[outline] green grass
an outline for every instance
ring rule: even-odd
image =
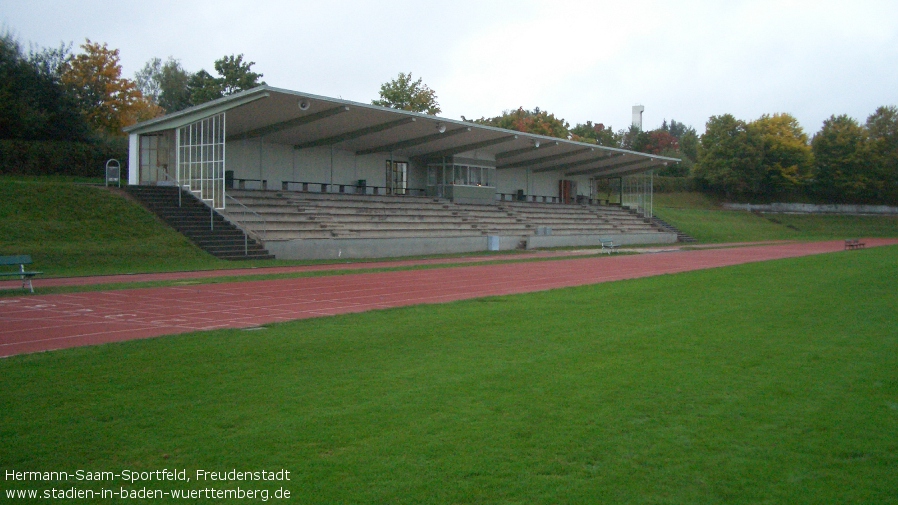
[[[224,469],[288,469],[293,478],[287,485],[298,503],[898,503],[898,331],[895,326],[898,247],[886,247],[529,294],[372,312],[273,325],[254,331],[216,331],[0,359],[0,468],[21,470]],[[242,486],[277,489],[278,483]],[[6,481],[4,489],[30,486]],[[177,487],[209,487],[194,482]]]
[[[225,262],[217,260],[190,243],[186,238],[162,224],[148,211],[102,188],[65,182],[3,178],[0,183],[0,254],[31,254],[35,268],[52,276],[201,269],[217,266]]]
[[[741,211],[721,211],[718,200],[698,193],[674,193],[654,195],[654,211],[657,216],[704,243],[747,242],[774,240],[828,240],[863,237],[898,237],[898,216],[850,216],[782,214],[757,214]]]

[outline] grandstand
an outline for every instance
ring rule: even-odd
[[[468,252],[498,249],[596,245],[609,238],[619,244],[675,242],[677,236],[651,222],[651,171],[676,159],[548,137],[269,87],[260,87],[129,127],[129,186],[175,186],[182,189],[177,205],[182,206],[184,196],[204,203],[212,214],[221,215],[259,246],[256,254],[288,259],[371,257]],[[239,247],[240,239],[195,231],[197,243],[227,243],[227,258]],[[178,228],[192,229],[202,222],[201,214],[177,217]],[[617,205],[608,205],[608,196],[599,193],[616,187]],[[169,199],[169,220],[176,214]],[[131,191],[139,198],[149,192]],[[160,209],[158,201],[147,206]]]

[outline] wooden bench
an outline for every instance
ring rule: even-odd
[[[600,238],[601,248],[601,252],[606,252],[610,255],[614,251],[615,247],[612,240],[608,239]]]
[[[845,250],[864,248],[865,243],[861,242],[857,239],[845,239]]]
[[[29,288],[32,294],[34,291],[32,283],[32,278],[43,273],[38,271],[26,271],[25,266],[32,264],[32,258],[28,255],[18,255],[16,256],[0,256],[0,266],[5,266],[18,265],[20,270],[9,272],[0,272],[0,277],[20,277],[23,289]]]

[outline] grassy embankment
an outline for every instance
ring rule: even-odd
[[[57,179],[31,179],[4,177],[0,182],[0,255],[30,254],[34,261],[34,267],[49,276],[81,275],[202,269],[227,267],[231,263],[215,259],[163,224],[154,216],[139,205],[100,188]]]
[[[896,247],[883,247],[513,296],[372,312],[271,325],[256,331],[215,331],[0,359],[0,468],[20,470],[152,470],[170,468],[221,470],[290,469],[291,482],[108,483],[109,488],[289,489],[296,503],[862,503],[898,503],[898,334],[895,327]],[[96,488],[98,483],[19,483],[6,480],[1,489]]]
[[[656,215],[704,243],[748,242],[772,240],[799,240],[803,241],[828,240],[864,237],[898,237],[898,217],[779,214],[755,214],[747,212],[722,210],[717,200],[699,193],[654,194],[654,210]]]

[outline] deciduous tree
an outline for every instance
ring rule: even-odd
[[[728,197],[737,194],[759,194],[765,173],[763,166],[763,144],[759,136],[744,122],[729,114],[719,116],[712,116],[706,124],[706,132],[702,135],[698,155],[698,161],[693,170],[694,177],[710,190],[724,194]]]
[[[214,77],[203,69],[189,77],[187,87],[192,105],[198,105],[206,102],[265,84],[265,82],[260,80],[263,74],[253,72],[251,68],[256,62],[243,62],[243,54],[237,55],[224,56],[213,63],[219,77]]]
[[[839,115],[825,120],[821,129],[813,138],[812,143],[816,170],[812,187],[817,194],[828,201],[843,202],[869,201],[873,195],[875,182],[871,176],[873,171],[868,157],[867,140],[867,132],[856,120],[846,115]]]
[[[153,58],[139,71],[135,75],[135,80],[143,95],[151,99],[168,113],[184,109],[190,106],[190,93],[188,89],[188,83],[190,76],[181,66],[179,61],[170,57],[165,63],[159,58]]]
[[[801,188],[810,176],[812,164],[812,154],[807,137],[796,118],[786,113],[763,116],[748,125],[761,139],[763,151],[763,164],[765,172],[761,190],[768,195]]]
[[[32,51],[27,58],[20,45],[10,33],[0,34],[0,138],[23,140],[84,140],[90,133],[76,104],[65,92],[59,81],[58,66],[60,57],[65,57],[65,51],[50,50]]]
[[[619,147],[620,143],[620,139],[610,126],[608,128],[602,123],[593,124],[590,120],[583,124],[578,124],[569,130],[573,141],[589,142],[608,147]]]
[[[434,115],[441,113],[435,92],[422,82],[422,77],[413,82],[412,72],[407,74],[400,72],[397,78],[383,84],[379,93],[380,99],[373,100],[371,104],[375,105]]]
[[[560,138],[567,138],[572,135],[569,130],[569,125],[564,119],[555,117],[555,115],[541,110],[537,107],[531,111],[520,107],[516,110],[505,110],[501,116],[489,118],[482,118],[472,121],[477,123],[512,130]]]
[[[123,135],[122,128],[158,115],[162,112],[154,103],[143,96],[133,81],[121,77],[121,69],[118,50],[109,49],[105,43],[101,44],[88,40],[80,46],[83,52],[72,57],[63,65],[61,79],[68,93],[75,99],[88,123],[96,132],[111,136]]]
[[[867,118],[866,126],[869,136],[869,151],[872,163],[874,164],[876,176],[881,182],[879,186],[879,200],[893,204],[898,203],[898,106],[882,106]]]

